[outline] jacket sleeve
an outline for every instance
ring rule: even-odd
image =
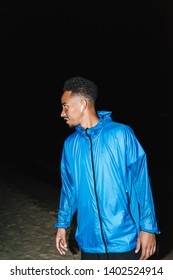
[[[75,191],[73,177],[73,171],[71,162],[69,158],[69,154],[64,145],[61,161],[61,179],[62,185],[60,195],[60,200],[59,205],[57,222],[54,225],[55,228],[67,228],[70,226],[72,218],[76,210],[76,206]]]
[[[128,177],[127,190],[128,194],[131,213],[137,225],[139,231],[142,230],[147,232],[159,234],[160,232],[158,228],[155,211],[155,209],[150,179],[148,172],[147,158],[145,152],[133,132],[129,134],[126,145],[127,149],[127,154],[126,152],[128,167]]]

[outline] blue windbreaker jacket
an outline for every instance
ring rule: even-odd
[[[155,212],[154,205],[147,164],[146,154],[136,137],[132,129],[127,125],[115,122],[112,120],[110,111],[98,111],[98,115],[100,119],[97,125],[91,128],[85,130],[79,125],[75,127],[75,132],[68,136],[64,143],[61,162],[61,173],[62,185],[57,223],[55,224],[55,228],[68,228],[75,212],[77,209],[77,220],[76,239],[81,250],[92,253],[119,252],[124,252],[132,250],[136,247],[137,237],[140,230],[158,234],[159,232]]]

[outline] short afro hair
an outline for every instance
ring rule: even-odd
[[[95,104],[97,98],[98,88],[96,84],[90,80],[79,76],[75,76],[77,77],[73,77],[66,80],[63,87],[63,92],[66,91],[71,91],[73,95],[81,95],[87,98],[94,104]]]

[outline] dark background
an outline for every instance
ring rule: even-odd
[[[161,256],[170,251],[173,245],[173,231],[171,217],[173,213],[172,198],[173,194],[172,187],[172,116],[173,94],[173,4],[169,1],[115,1],[109,2],[69,1],[8,1],[2,0],[0,12],[1,25],[0,29],[1,59],[0,63],[1,77],[1,107],[0,111],[1,123],[1,176],[5,174],[9,179],[14,177],[14,170],[18,170],[18,174],[29,174],[51,184],[52,188],[44,191],[53,197],[60,185],[59,170],[59,164],[63,142],[67,135],[71,132],[60,117],[61,106],[59,96],[65,79],[77,75],[82,75],[96,82],[99,88],[98,109],[111,110],[113,118],[117,121],[127,123],[132,127],[146,151],[148,156],[149,171],[151,175],[153,191],[160,229],[163,233],[159,236],[160,252]],[[35,189],[31,193],[39,198],[40,189]]]

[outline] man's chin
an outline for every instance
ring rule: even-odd
[[[69,128],[73,129],[75,126],[71,124],[67,124],[69,125]]]
[[[70,127],[68,128],[73,128],[75,126],[72,124],[68,123],[68,121],[66,121],[66,124]]]
[[[66,123],[69,127],[70,128],[74,128],[76,126],[72,124],[71,124],[69,119],[66,119]]]

